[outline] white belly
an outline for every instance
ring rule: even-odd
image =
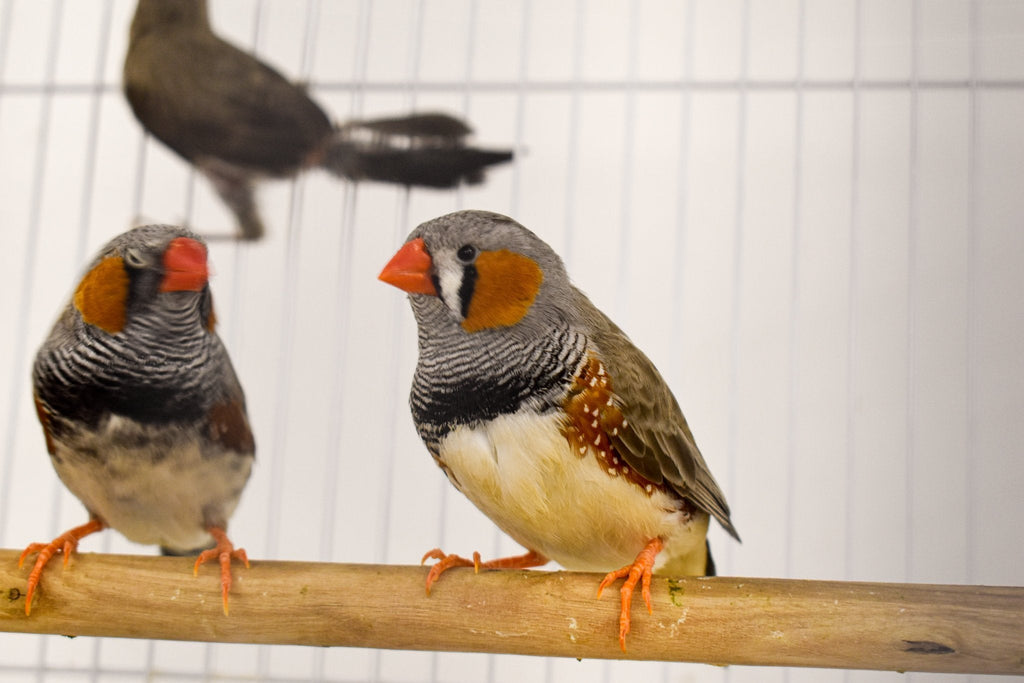
[[[442,441],[439,454],[461,491],[494,522],[519,543],[546,556],[571,570],[608,572],[632,562],[647,542],[658,536],[666,543],[655,567],[672,573],[703,574],[708,516],[702,513],[689,517],[670,494],[657,490],[651,495],[623,477],[610,475],[591,451],[582,457],[573,450],[561,433],[556,415],[525,414],[499,417],[480,427],[458,427]]]
[[[225,524],[233,512],[251,469],[252,458],[233,453],[201,454],[198,441],[183,442],[170,447],[145,444],[134,446],[114,446],[101,432],[86,446],[96,453],[83,453],[58,442],[53,462],[58,475],[71,492],[83,502],[87,509],[133,542],[163,546],[180,551],[189,551],[212,544],[212,538],[206,530],[208,523]],[[103,433],[119,428],[116,417]],[[153,458],[158,450],[163,457]]]

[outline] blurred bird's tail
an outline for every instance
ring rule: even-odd
[[[514,153],[509,150],[487,150],[466,146],[466,139],[471,131],[463,121],[445,114],[427,113],[402,117],[349,122],[338,128],[326,151],[321,165],[334,174],[353,180],[372,180],[405,185],[441,188],[453,188],[463,183],[476,184],[483,180],[485,167],[510,161]]]

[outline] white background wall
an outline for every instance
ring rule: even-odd
[[[562,253],[575,281],[643,347],[669,380],[729,501],[744,542],[736,545],[716,526],[710,536],[721,574],[774,577],[1024,585],[1024,420],[1024,267],[1024,3],[1007,0],[670,0],[561,2],[468,0],[212,0],[212,19],[220,33],[310,84],[311,92],[337,119],[441,108],[470,118],[480,143],[518,147],[517,163],[492,172],[485,186],[452,193],[342,184],[322,173],[264,185],[259,193],[270,236],[258,245],[217,242],[211,246],[220,327],[246,390],[258,446],[257,466],[230,529],[252,558],[413,564],[431,546],[492,556],[519,550],[445,482],[414,433],[405,401],[415,359],[414,322],[402,295],[374,278],[406,233],[422,221],[461,207],[510,213]],[[136,221],[185,222],[207,235],[228,233],[232,222],[204,181],[158,143],[145,139],[120,94],[120,72],[132,8],[130,0],[0,0],[0,460],[0,547],[19,548],[85,520],[84,509],[56,481],[31,407],[28,375],[33,355],[95,248]],[[5,681],[306,679],[349,681],[963,681],[967,677],[539,659],[519,657],[57,638],[0,634],[0,679]],[[152,553],[108,531],[83,543],[82,551]]]

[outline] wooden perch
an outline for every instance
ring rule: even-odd
[[[24,615],[24,590],[28,567],[17,569],[17,551],[0,550],[0,585],[3,591],[0,631],[202,641],[506,653],[583,658],[617,658],[755,665],[825,667],[991,674],[1024,674],[1024,588],[834,582],[737,578],[653,578],[653,614],[648,616],[638,593],[633,603],[633,626],[624,655],[617,644],[619,593],[614,589],[595,599],[599,575],[564,572],[450,570],[425,596],[423,567],[266,561],[254,560],[250,569],[235,566],[229,618],[222,613],[216,568],[204,565],[195,579],[190,558],[76,554],[65,571],[57,558],[45,572],[30,618]]]

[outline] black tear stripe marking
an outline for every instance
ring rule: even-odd
[[[464,320],[468,315],[468,310],[475,290],[475,286],[478,276],[478,271],[474,265],[468,265],[464,267],[462,280],[459,290],[460,312]]]
[[[905,646],[903,651],[920,654],[955,654],[956,650],[946,645],[932,641],[902,640]]]

